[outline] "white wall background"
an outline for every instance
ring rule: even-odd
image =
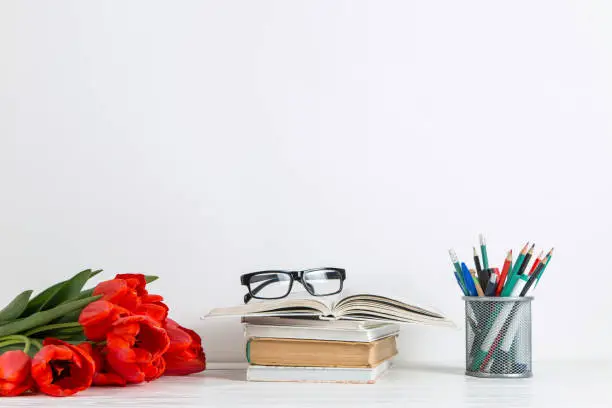
[[[446,251],[452,245],[466,259],[480,231],[488,235],[491,261],[500,265],[506,250],[533,239],[540,247],[556,246],[556,254],[536,294],[534,309],[534,359],[611,358],[609,249],[612,223],[612,140],[612,5],[605,0],[491,2],[487,1],[146,1],[4,1],[0,3],[0,234],[1,302],[26,287],[41,288],[86,267],[105,268],[107,278],[118,272],[143,272],[161,276],[154,289],[166,297],[175,318],[201,332],[210,361],[242,360],[241,326],[235,321],[201,322],[198,317],[213,307],[240,303],[243,292],[238,280],[239,274],[270,267],[344,266],[348,271],[347,287],[354,291],[392,292],[423,299],[462,324],[463,308]],[[402,362],[463,360],[463,331],[407,326],[401,336]]]

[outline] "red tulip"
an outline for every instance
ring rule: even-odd
[[[94,288],[93,296],[102,295],[101,299],[118,305],[128,310],[133,311],[141,305],[141,300],[137,291],[138,281],[135,279],[126,280],[122,279],[114,279],[101,282]]]
[[[146,280],[144,274],[117,274],[114,279],[121,279],[126,281],[129,285],[129,286],[135,290],[138,296],[142,296],[147,294],[146,288]]]
[[[56,339],[45,339],[43,348],[33,357],[31,370],[32,376],[39,390],[49,395],[56,396],[69,396],[88,388],[92,383],[95,367],[93,360],[87,353],[77,347]]]
[[[165,328],[170,339],[170,345],[167,352],[163,355],[166,362],[166,368],[165,375],[186,375],[203,371],[206,367],[206,361],[205,354],[201,345],[201,339],[199,335],[192,330],[186,328],[179,325],[172,319],[167,319]]]
[[[140,304],[133,312],[139,315],[146,315],[163,324],[167,318],[168,312],[168,306],[163,303],[163,297],[156,294],[149,294],[145,287],[146,287],[146,281],[143,274],[119,274],[114,278],[126,280],[128,286],[133,287],[140,299]]]
[[[161,363],[156,360],[164,354],[168,348],[170,342],[167,333],[158,322],[146,316],[129,316],[117,320],[107,334],[107,361],[112,369],[124,378],[129,383],[139,383],[151,376],[152,367],[159,368]]]
[[[131,314],[128,310],[124,308],[105,300],[98,300],[87,305],[82,311],[79,317],[79,323],[83,326],[84,334],[89,340],[98,341],[105,340],[107,332],[111,329],[112,324],[120,318],[128,316]]]
[[[151,364],[145,367],[144,373],[145,371],[145,381],[152,381],[158,378],[164,374],[166,369],[166,363],[163,357],[160,356],[151,362]]]
[[[169,307],[162,302],[163,298],[158,295],[147,295],[141,299],[143,299],[143,303],[136,309],[135,314],[147,316],[158,322],[163,324],[167,319]],[[154,299],[154,301],[150,300]]]
[[[15,396],[20,395],[32,388],[33,382],[30,373],[31,360],[29,356],[24,352],[20,350],[11,350],[0,355],[0,396]]]
[[[153,294],[149,294],[145,287],[146,281],[143,274],[118,274],[114,279],[102,282],[97,285],[93,292],[94,295],[102,295],[102,300],[108,301],[124,308],[134,314],[148,316],[157,321],[163,324],[168,314],[168,307],[163,302],[163,297]]]
[[[83,350],[91,356],[95,364],[95,371],[92,384],[96,386],[126,386],[126,380],[117,373],[113,372],[106,361],[106,357],[107,351],[105,347],[101,346],[92,346],[92,344],[87,341],[76,346]]]

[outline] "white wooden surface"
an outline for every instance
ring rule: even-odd
[[[0,399],[0,406],[97,407],[232,407],[236,406],[255,407],[367,407],[371,406],[394,407],[484,407],[489,408],[508,407],[570,407],[574,408],[612,407],[612,364],[561,363],[547,364],[535,364],[534,377],[529,379],[511,380],[476,379],[464,376],[461,367],[424,366],[409,368],[394,368],[374,385],[285,383],[256,383],[244,381],[244,370],[210,370],[202,374],[186,377],[166,377],[152,383],[122,388],[93,388],[72,398],[54,398],[41,396]]]

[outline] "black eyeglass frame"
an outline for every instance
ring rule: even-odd
[[[254,272],[241,275],[240,279],[241,285],[247,286],[248,293],[244,295],[244,303],[248,303],[252,298],[270,300],[286,298],[291,292],[294,281],[299,281],[312,296],[328,296],[340,293],[343,289],[343,283],[346,278],[346,270],[342,268],[328,267],[321,267],[298,271],[276,270],[267,270]],[[340,285],[338,290],[332,293],[320,294],[316,294],[311,286],[306,282],[303,279],[304,274],[317,271],[327,271],[340,273]],[[262,290],[265,286],[280,281],[277,279],[268,279],[261,285],[255,288],[251,288],[252,277],[266,274],[283,274],[289,276],[289,287],[287,293],[282,296],[270,298],[271,297],[262,298],[257,296],[257,293]]]

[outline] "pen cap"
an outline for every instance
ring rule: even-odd
[[[515,285],[513,288],[511,295],[512,297],[516,297],[520,296],[520,295],[523,290],[529,279],[529,276],[521,275],[519,275]]]
[[[463,298],[465,302],[466,332],[466,375],[478,377],[494,377],[505,378],[528,377],[532,375],[531,340],[531,297],[477,297],[467,296]],[[525,286],[525,282],[517,282],[517,285]]]

